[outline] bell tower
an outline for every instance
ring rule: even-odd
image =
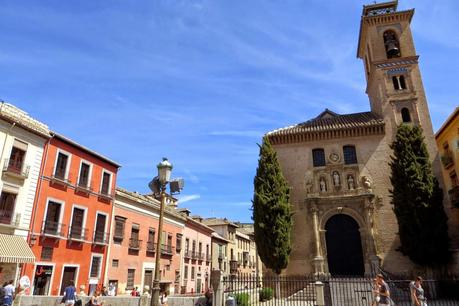
[[[402,123],[415,124],[422,127],[430,155],[434,159],[437,152],[432,127],[429,111],[418,64],[419,57],[416,53],[410,25],[414,13],[414,9],[400,11],[397,9],[398,1],[389,2],[367,5],[363,7],[360,29],[357,56],[363,60],[367,85],[366,92],[369,97],[372,112],[385,119],[386,133],[390,141],[395,134],[397,126]]]

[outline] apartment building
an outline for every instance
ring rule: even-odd
[[[35,257],[26,241],[32,216],[33,207],[45,144],[50,138],[48,126],[30,117],[27,113],[8,103],[0,102],[0,164],[2,171],[0,181],[0,283],[11,280],[17,281],[23,264],[34,262]]]
[[[211,252],[212,234],[214,230],[203,223],[201,218],[195,218],[187,217],[183,237],[185,241],[182,268],[182,284],[181,293],[203,293],[210,287],[211,257]]]
[[[224,276],[229,275],[229,269],[230,267],[228,253],[228,245],[231,241],[219,235],[218,233],[214,232],[212,235],[212,259],[211,266],[212,270],[218,270],[222,271]]]
[[[160,271],[161,279],[160,283],[161,291],[168,291],[171,295],[180,291],[180,266],[182,258],[182,238],[186,221],[186,217],[176,212],[174,208],[167,206],[165,210],[164,220],[162,233],[158,233],[158,229],[160,209],[160,202],[154,198],[120,188],[116,188],[116,192],[110,241],[109,259],[106,268],[107,274],[106,283],[115,285],[117,294],[129,294],[133,288],[137,287],[141,292],[145,289],[151,290],[154,276],[156,251],[160,250]],[[157,240],[157,234],[162,234],[162,245],[158,249]]]
[[[117,171],[120,166],[115,162],[59,134],[53,132],[52,137],[46,144],[37,189],[37,193],[30,228],[29,242],[36,258],[36,263],[26,265],[22,273],[31,279],[31,293],[35,295],[60,295],[71,280],[78,286],[85,285],[88,295],[104,283],[105,263],[107,256],[110,226]]]

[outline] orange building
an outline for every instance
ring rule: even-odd
[[[109,253],[106,270],[107,271],[106,284],[112,284],[116,289],[116,294],[129,294],[136,286],[141,292],[146,289],[150,290],[154,275],[156,253],[158,249],[156,244],[158,232],[160,202],[152,197],[118,188],[116,192]],[[165,210],[162,234],[162,245],[160,251],[160,273],[161,277],[160,286],[162,291],[167,291],[171,294],[180,292],[180,268],[182,249],[182,237],[186,219],[175,210],[174,205],[169,204]],[[174,202],[174,198],[168,198],[168,202]]]
[[[70,280],[74,281],[77,287],[84,285],[88,294],[104,283],[105,265],[108,249],[110,224],[113,206],[113,198],[117,172],[120,166],[116,163],[86,148],[59,134],[53,134],[52,138],[46,143],[37,189],[29,235],[29,243],[36,257],[36,262],[25,266],[22,273],[31,279],[31,293],[35,295],[60,295]]]

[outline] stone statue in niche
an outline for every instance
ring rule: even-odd
[[[327,191],[327,187],[324,177],[321,177],[319,182],[320,192],[325,192]]]
[[[348,175],[347,179],[348,187],[349,190],[354,190],[355,188],[355,183],[354,179],[352,175]]]
[[[305,189],[307,194],[313,193],[312,192],[313,184],[312,179],[310,175],[310,174],[307,173],[305,177]]]
[[[332,173],[333,183],[335,187],[339,187],[341,185],[340,180],[340,176],[338,172],[339,171],[335,171]]]

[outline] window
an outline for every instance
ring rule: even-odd
[[[94,255],[93,255],[91,263],[90,276],[92,278],[99,278],[100,276],[101,270],[101,266],[102,256]]]
[[[170,247],[172,246],[172,234],[169,233],[167,236],[167,246]]]
[[[196,252],[196,242],[194,239],[192,242],[192,253],[195,254]]]
[[[451,185],[453,187],[454,187],[458,186],[458,182],[456,173],[457,172],[453,171],[450,173]]]
[[[402,74],[401,76],[392,76],[392,80],[394,88],[394,90],[402,90],[407,89],[406,85],[405,78]]]
[[[326,162],[325,161],[325,153],[323,149],[314,149],[312,150],[313,160],[313,165],[314,167],[318,167],[325,166]]]
[[[400,51],[399,41],[398,40],[395,32],[390,30],[389,30],[385,32],[384,32],[383,36],[386,53],[388,59],[393,58],[399,57],[401,56]]]
[[[188,267],[189,266],[185,265],[184,270],[184,279],[188,279]]]
[[[408,109],[409,108],[402,108],[401,111],[402,120],[404,123],[408,123],[411,122],[411,118],[410,113]]]
[[[41,260],[46,261],[50,261],[52,260],[53,252],[54,248],[53,247],[49,247],[43,246],[42,249],[41,256]]]
[[[15,220],[13,220],[14,215],[15,207],[16,194],[5,192],[7,191],[2,191],[1,193],[0,206],[0,223],[5,224],[10,224]]]
[[[105,214],[97,213],[95,228],[94,237],[94,242],[99,243],[103,243],[104,245],[107,241],[107,239],[105,229],[106,221],[107,217]]]
[[[207,243],[206,248],[206,258],[208,261],[209,257],[209,246]]]
[[[357,159],[355,146],[351,145],[345,145],[347,146],[343,146],[343,150],[344,162],[346,164],[357,164]]]
[[[179,252],[181,251],[182,239],[182,234],[177,233],[176,236],[176,251]]]
[[[202,242],[199,242],[198,247],[198,252],[200,256],[202,253]]]
[[[69,155],[59,151],[57,157],[57,158],[54,175],[56,178],[64,180],[65,179],[67,179],[67,168],[69,161]]]
[[[24,162],[25,157],[27,149],[27,144],[16,139],[15,138],[8,163],[8,171],[10,171],[18,174],[22,174],[22,173]]]
[[[123,239],[124,237],[124,231],[126,218],[119,216],[115,216],[115,227],[114,236],[114,240],[119,241]]]
[[[112,267],[116,267],[115,268],[119,267],[119,260],[117,259],[113,259],[112,262]]]
[[[74,239],[86,239],[86,229],[84,229],[85,209],[74,207],[73,209],[71,225],[70,236],[69,238]]]
[[[80,168],[80,170],[78,182],[78,186],[83,187],[89,187],[90,170],[91,166],[88,163],[82,162]]]
[[[127,289],[133,289],[134,287],[135,270],[136,269],[128,269],[127,278],[126,290]]]
[[[137,224],[132,224],[131,231],[131,233],[129,247],[133,249],[138,249],[140,248],[139,233],[139,225]]]
[[[102,177],[101,188],[100,192],[105,195],[110,195],[111,176],[111,174],[105,171],[103,171]]]
[[[43,229],[46,234],[56,235],[60,235],[61,226],[59,222],[60,222],[60,218],[62,206],[62,204],[57,202],[51,201],[49,201],[47,205],[46,217],[45,218],[44,225]]]
[[[191,268],[191,280],[194,280],[195,278],[195,268],[193,265]]]
[[[185,249],[187,253],[189,250],[189,240],[190,239],[186,238],[185,243]]]

